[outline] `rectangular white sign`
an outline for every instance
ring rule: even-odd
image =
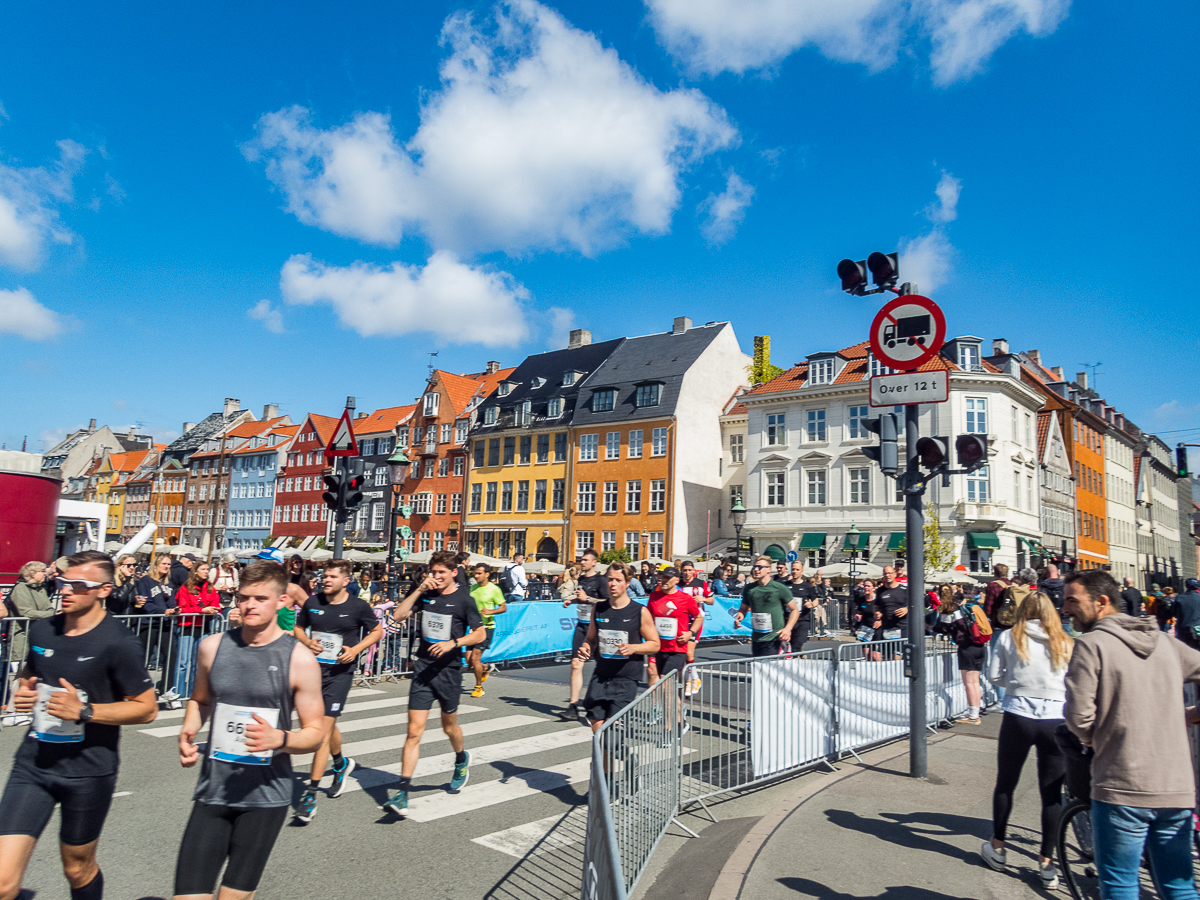
[[[873,407],[886,407],[911,404],[939,403],[948,401],[949,385],[948,373],[945,369],[928,372],[910,372],[876,376],[871,377],[869,381],[869,404]]]

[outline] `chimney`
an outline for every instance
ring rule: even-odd
[[[223,408],[223,416],[227,418],[240,411],[240,400],[233,398],[225,398]]]
[[[136,437],[135,430],[135,426],[131,425],[128,435],[128,439],[132,440]]]
[[[995,338],[992,343],[992,353],[994,356],[1005,355],[1009,354],[1009,346],[1007,340],[1003,338]]]
[[[692,320],[688,317],[677,317],[674,319],[672,333],[675,334],[681,334],[692,328]]]
[[[191,430],[196,426],[197,423],[184,421],[182,427],[182,434],[185,434]]]
[[[500,370],[501,366],[499,361],[487,361],[485,370],[486,374],[494,374]]]
[[[357,419],[366,418],[369,414],[364,411],[357,413],[355,418]]]
[[[1054,367],[1050,367],[1049,370],[1059,381],[1065,381],[1064,372],[1063,368],[1060,366],[1056,366]]]
[[[575,349],[592,343],[592,335],[590,330],[581,329],[570,330],[568,349]]]
[[[263,414],[262,416],[263,420],[268,420],[276,418],[279,416],[279,407],[275,404],[265,404],[263,410]]]
[[[1032,359],[1035,364],[1041,365],[1040,351],[1035,349],[1026,351],[1027,356]]]
[[[1076,375],[1076,382],[1082,389],[1087,390],[1088,388],[1088,376],[1086,372],[1078,372]]]
[[[89,422],[88,429],[88,433],[92,433],[96,431],[96,418],[91,418]]]

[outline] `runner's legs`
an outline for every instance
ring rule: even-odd
[[[421,740],[426,728],[429,710],[416,710],[410,709],[408,715],[407,731],[402,760],[402,778],[412,778],[419,760]],[[460,748],[462,739],[461,729],[458,730]]]
[[[341,737],[337,730],[335,717],[325,716],[323,719],[324,737],[321,744],[314,753],[310,777],[313,786],[317,786],[323,777],[328,763],[332,747],[333,735],[337,734],[336,752],[340,753],[341,747]]]
[[[30,835],[12,834],[0,836],[0,900],[15,900],[19,894],[24,874],[38,839]]]

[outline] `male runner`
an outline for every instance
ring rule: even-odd
[[[468,654],[468,662],[474,673],[477,683],[470,696],[476,698],[484,696],[483,682],[487,680],[489,674],[481,660],[484,651],[490,647],[495,627],[495,616],[507,612],[507,608],[505,596],[500,586],[490,581],[492,569],[489,565],[480,562],[473,569],[475,582],[471,588],[470,593],[479,610],[486,636],[483,641],[472,646]]]
[[[577,604],[578,618],[572,640],[569,707],[559,715],[566,721],[578,721],[582,713],[579,708],[579,699],[582,689],[584,658],[579,657],[579,649],[585,640],[592,620],[594,605],[601,600],[610,598],[607,578],[596,570],[598,555],[594,549],[589,548],[583,551],[581,558],[581,571],[575,598],[562,601],[565,608],[572,603]]]
[[[800,616],[799,606],[792,597],[789,587],[773,579],[771,572],[771,558],[764,556],[758,556],[751,568],[751,576],[755,580],[747,585],[740,608],[733,616],[735,627],[740,627],[747,612],[751,614],[753,636],[751,645],[753,657],[780,655],[784,641],[790,643],[792,632]]]
[[[381,640],[383,628],[366,600],[351,597],[347,589],[352,577],[352,565],[348,560],[334,559],[326,564],[322,580],[324,592],[315,594],[307,600],[296,615],[294,636],[314,653],[321,668],[324,705],[324,738],[314,753],[309,786],[302,795],[297,808],[297,820],[307,825],[316,813],[316,794],[332,751],[334,775],[328,794],[332,798],[339,797],[344,790],[346,778],[356,767],[355,760],[341,755],[342,739],[335,722],[344,710],[346,700],[353,681],[355,662],[358,655]],[[350,646],[346,640],[366,635]]]
[[[649,597],[647,607],[654,623],[660,642],[660,649],[650,658],[648,670],[648,685],[652,686],[671,672],[681,673],[689,660],[687,649],[703,626],[704,612],[691,593],[678,588],[679,573],[671,567],[659,572],[659,586]]]
[[[438,701],[442,728],[456,755],[450,790],[460,790],[469,780],[469,754],[465,749],[462,731],[457,721],[457,713],[462,686],[461,648],[476,646],[485,639],[486,633],[476,601],[456,581],[456,556],[448,551],[435,551],[431,557],[429,573],[418,588],[393,609],[393,619],[398,623],[410,617],[420,601],[420,639],[409,694],[407,734],[403,752],[399,789],[383,806],[399,814],[407,809],[409,788],[420,756],[420,745],[434,700]]]
[[[132,632],[104,609],[103,600],[112,592],[115,576],[112,558],[98,551],[86,551],[67,557],[54,586],[61,592],[63,613],[29,623],[28,654],[13,701],[16,712],[34,717],[29,731],[19,747],[0,804],[0,897],[11,900],[18,896],[25,871],[37,841],[52,816],[56,804],[61,805],[60,852],[72,900],[101,900],[104,878],[96,862],[96,848],[110,806],[118,772],[120,725],[149,723],[158,715],[152,682],[144,664],[142,646]]]
[[[813,613],[818,605],[819,597],[817,588],[804,577],[804,563],[795,560],[790,566],[790,581],[788,585],[792,597],[799,607],[799,617],[793,630],[792,650],[802,652],[810,634]]]
[[[201,757],[195,738],[205,722],[211,719],[209,744],[194,794],[194,803],[177,858],[174,900],[211,900],[219,873],[224,869],[219,900],[248,900],[252,898],[291,804],[293,779],[290,754],[314,751],[325,738],[320,667],[311,652],[277,624],[289,586],[287,572],[280,563],[260,561],[251,563],[242,574],[235,600],[240,627],[204,638],[199,645],[196,677],[179,739],[181,765],[191,768]],[[292,729],[293,711],[299,716],[300,729]]]
[[[712,605],[715,601],[713,591],[710,584],[700,578],[694,563],[690,560],[684,560],[680,572],[679,589],[692,594],[698,604]],[[691,638],[687,645],[687,663],[695,662],[695,652],[702,626],[692,630]],[[701,680],[698,675],[693,677],[685,687],[684,694],[690,696],[701,689]]]

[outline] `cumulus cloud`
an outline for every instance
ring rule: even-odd
[[[723,244],[730,239],[745,216],[745,211],[751,202],[755,189],[735,173],[730,173],[727,179],[725,191],[720,194],[711,193],[701,206],[701,210],[707,215],[701,226],[702,232],[709,243],[715,245]]]
[[[33,271],[43,262],[47,243],[70,244],[75,237],[61,222],[57,207],[73,198],[73,179],[82,167],[86,151],[82,145],[70,140],[58,141],[59,157],[55,163],[44,167],[14,167],[0,164],[0,263],[21,271]]]
[[[936,223],[946,223],[957,219],[957,205],[961,189],[961,181],[947,172],[943,172],[935,191],[938,201],[927,209],[927,216]]]
[[[550,328],[547,346],[550,350],[562,349],[568,346],[571,331],[576,327],[577,318],[574,310],[558,307],[550,307],[546,313],[550,323]]]
[[[33,341],[47,340],[58,335],[64,328],[64,321],[58,314],[39,303],[31,292],[23,287],[13,290],[0,290],[0,334],[12,334]]]
[[[284,328],[282,314],[280,310],[274,307],[268,299],[263,298],[255,306],[247,310],[247,316],[252,319],[260,321],[267,330],[273,333],[284,333]]]
[[[904,281],[917,283],[919,293],[926,294],[935,291],[946,282],[951,270],[954,249],[944,231],[940,227],[914,239],[906,239],[900,244],[901,274]]]
[[[410,266],[397,262],[386,268],[360,262],[344,267],[328,266],[307,255],[295,255],[286,262],[281,273],[281,292],[286,302],[305,306],[325,301],[331,305],[342,324],[365,336],[379,335],[398,336],[413,333],[431,333],[450,343],[478,343],[488,346],[511,346],[525,339],[529,331],[522,305],[529,293],[506,273],[464,264],[448,251],[437,251],[424,266]]]
[[[393,245],[410,233],[422,233],[435,249],[466,253],[500,250],[513,254],[572,249],[591,256],[635,233],[664,234],[680,201],[682,172],[708,155],[735,144],[739,136],[723,110],[695,89],[658,90],[593,35],[573,27],[554,11],[532,0],[518,0],[496,8],[485,30],[466,12],[448,17],[441,36],[449,51],[440,68],[441,86],[425,99],[416,133],[404,144],[384,114],[364,111],[343,125],[322,130],[307,110],[296,106],[263,116],[245,154],[265,163],[268,178],[284,193],[287,209],[305,223],[371,243]]]
[[[943,86],[975,76],[1000,46],[1020,32],[1039,37],[1052,33],[1067,14],[1071,0],[645,0],[652,23],[664,47],[693,72],[712,75],[725,71],[739,73],[773,66],[801,47],[811,46],[830,59],[862,64],[874,72],[894,64],[900,50],[919,38],[926,43],[934,82]]]

